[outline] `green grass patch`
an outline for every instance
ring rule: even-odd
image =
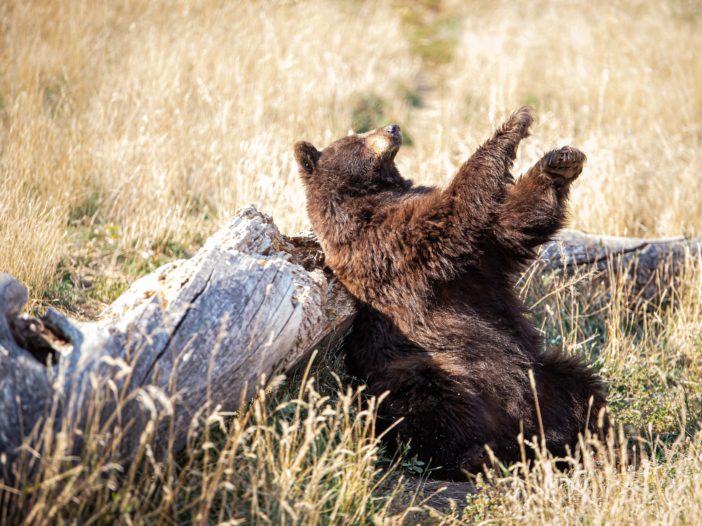
[[[203,241],[202,237],[197,237],[187,244],[168,236],[157,238],[147,249],[126,245],[123,241],[119,226],[112,223],[86,225],[86,221],[77,218],[72,224],[70,240],[74,249],[71,256],[62,258],[57,268],[55,280],[41,295],[35,303],[32,310],[33,314],[42,314],[45,308],[50,306],[80,317],[91,318],[97,316],[101,310],[125,292],[132,282],[173,260],[189,258]],[[92,210],[94,219],[98,210],[95,197],[91,197],[80,208],[84,215],[79,217],[85,219]]]
[[[375,94],[365,94],[363,95],[356,95],[352,108],[351,115],[351,129],[356,133],[364,133],[385,125],[393,123],[399,123],[402,130],[403,146],[413,146],[413,140],[411,136],[403,127],[400,123],[386,112],[386,103],[383,98]]]
[[[352,106],[351,115],[351,127],[355,133],[365,133],[380,126],[384,123],[386,118],[385,111],[385,101],[379,96],[375,94],[367,94],[363,95],[357,95]]]
[[[412,52],[419,56],[426,65],[432,67],[448,64],[453,60],[454,52],[460,37],[463,17],[440,0],[413,0],[415,1],[398,3],[397,6],[401,14],[404,30]]]

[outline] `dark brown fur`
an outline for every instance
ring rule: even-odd
[[[517,436],[522,428],[527,439],[540,434],[529,370],[534,374],[548,449],[558,456],[576,448],[578,434],[588,429],[597,433],[597,416],[605,407],[605,390],[596,376],[581,360],[560,350],[542,351],[543,343],[512,286],[519,274],[534,256],[534,249],[551,238],[563,224],[570,184],[580,173],[586,156],[570,146],[549,152],[516,182],[510,172],[519,141],[527,136],[533,118],[527,107],[517,111],[463,164],[446,190],[417,186],[400,176],[393,160],[402,142],[397,126],[340,139],[321,151],[304,142],[296,144],[295,153],[306,190],[309,216],[323,246],[328,265],[360,303],[360,312],[346,346],[349,373],[365,380],[372,394],[390,393],[379,409],[381,422],[387,426],[402,417],[391,436],[409,441],[413,452],[441,470],[444,477],[460,478],[463,471],[478,471],[486,459],[485,444],[503,461],[519,459]]]

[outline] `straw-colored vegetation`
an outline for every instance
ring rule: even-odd
[[[589,231],[648,236],[702,234],[702,204],[698,174],[702,172],[702,9],[696,1],[495,2],[422,0],[410,2],[254,2],[127,0],[110,2],[9,1],[0,3],[0,266],[28,285],[35,310],[49,304],[90,317],[139,276],[171,258],[186,256],[241,205],[255,203],[288,232],[305,227],[304,198],[291,155],[295,140],[307,139],[320,146],[345,133],[395,121],[402,126],[407,141],[397,160],[403,173],[425,183],[446,183],[456,167],[507,113],[526,103],[536,108],[534,135],[520,150],[518,171],[552,147],[571,142],[587,152],[590,161],[573,194],[572,225]],[[610,460],[607,451],[566,471],[555,470],[552,459],[489,474],[463,511],[421,512],[422,496],[407,495],[402,478],[424,467],[411,459],[388,460],[373,436],[373,408],[361,405],[332,353],[318,360],[309,379],[292,378],[232,416],[212,414],[213,427],[195,434],[186,452],[154,457],[147,427],[137,461],[126,470],[116,463],[99,425],[92,429],[78,463],[65,458],[72,430],[46,435],[44,456],[22,479],[0,490],[0,523],[128,523],[388,524],[416,520],[514,523],[701,524],[702,492],[702,273],[693,261],[664,306],[630,307],[623,282],[589,296],[580,285],[528,274],[522,284],[549,342],[588,355],[610,383],[612,409],[627,436],[635,437],[637,469]]]

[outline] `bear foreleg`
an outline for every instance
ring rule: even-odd
[[[584,154],[575,148],[567,146],[548,153],[512,185],[508,186],[507,195],[498,212],[495,233],[499,242],[510,249],[522,261],[533,257],[533,249],[551,239],[563,225],[566,217],[566,206],[570,185],[580,174],[586,158]]]
[[[466,225],[475,229],[482,229],[488,225],[496,208],[504,198],[507,185],[514,180],[510,172],[516,153],[519,142],[529,135],[528,130],[533,121],[531,108],[523,107],[512,114],[509,118],[460,168],[443,194],[452,202],[456,220],[470,223]]]

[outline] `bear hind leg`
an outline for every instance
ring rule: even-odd
[[[576,356],[570,355],[558,349],[544,353],[541,357],[540,365],[536,372],[536,386],[547,446],[550,451],[558,456],[574,451],[578,443],[578,435],[588,431],[601,439],[605,439],[609,425],[608,416],[606,412],[606,389],[593,370]]]

